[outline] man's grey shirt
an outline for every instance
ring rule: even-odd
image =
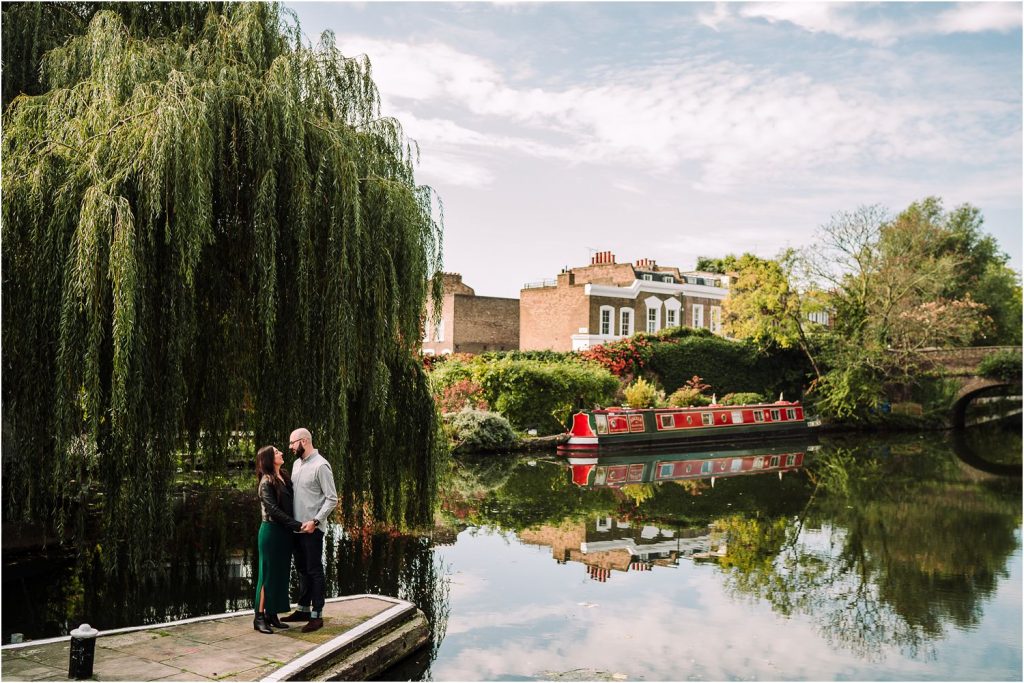
[[[297,459],[293,465],[291,477],[294,489],[294,518],[301,522],[317,519],[322,529],[325,527],[338,502],[338,498],[331,468],[329,463],[315,448],[304,458]]]

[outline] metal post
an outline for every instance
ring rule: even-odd
[[[93,674],[93,669],[96,637],[99,631],[93,628],[87,623],[71,631],[68,678],[74,680],[79,680],[91,678]]]

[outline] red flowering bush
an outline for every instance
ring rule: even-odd
[[[452,413],[462,411],[467,405],[471,408],[484,411],[489,409],[488,403],[484,398],[484,389],[480,384],[468,379],[461,379],[442,389],[440,396],[434,396],[440,413]]]
[[[641,334],[630,338],[601,345],[579,352],[580,357],[597,362],[618,377],[633,377],[638,375],[647,365],[652,355],[653,350],[649,341]]]

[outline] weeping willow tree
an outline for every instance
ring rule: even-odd
[[[435,484],[436,414],[417,356],[422,308],[429,289],[440,300],[441,210],[430,189],[414,184],[415,150],[395,120],[382,116],[368,60],[340,55],[329,32],[314,46],[303,41],[297,23],[274,4],[248,3],[209,8],[204,20],[155,37],[139,36],[117,12],[99,10],[81,33],[42,55],[39,94],[15,96],[3,113],[3,518],[42,521],[70,534],[78,504],[97,490],[104,514],[104,557],[109,568],[134,570],[158,552],[175,467],[184,452],[208,466],[220,464],[234,434],[252,431],[257,444],[284,444],[291,429],[308,426],[339,481],[343,510],[351,519],[410,525],[430,519]],[[18,29],[5,19],[4,34]]]

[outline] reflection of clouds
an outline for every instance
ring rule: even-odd
[[[813,624],[803,620],[785,619],[785,631],[776,629],[778,619],[764,607],[736,603],[719,595],[716,578],[706,577],[701,582],[702,595],[699,607],[679,609],[673,595],[641,594],[627,603],[627,608],[586,610],[570,603],[542,608],[539,612],[531,608],[500,615],[479,614],[461,621],[458,635],[450,627],[447,657],[431,666],[435,680],[489,680],[508,675],[532,676],[544,671],[559,672],[583,668],[624,673],[632,679],[662,680],[701,679],[829,679],[858,676],[861,661],[852,654],[827,649],[822,643]],[[935,674],[927,663],[901,665],[898,676]],[[493,637],[489,629],[521,626],[517,638]]]

